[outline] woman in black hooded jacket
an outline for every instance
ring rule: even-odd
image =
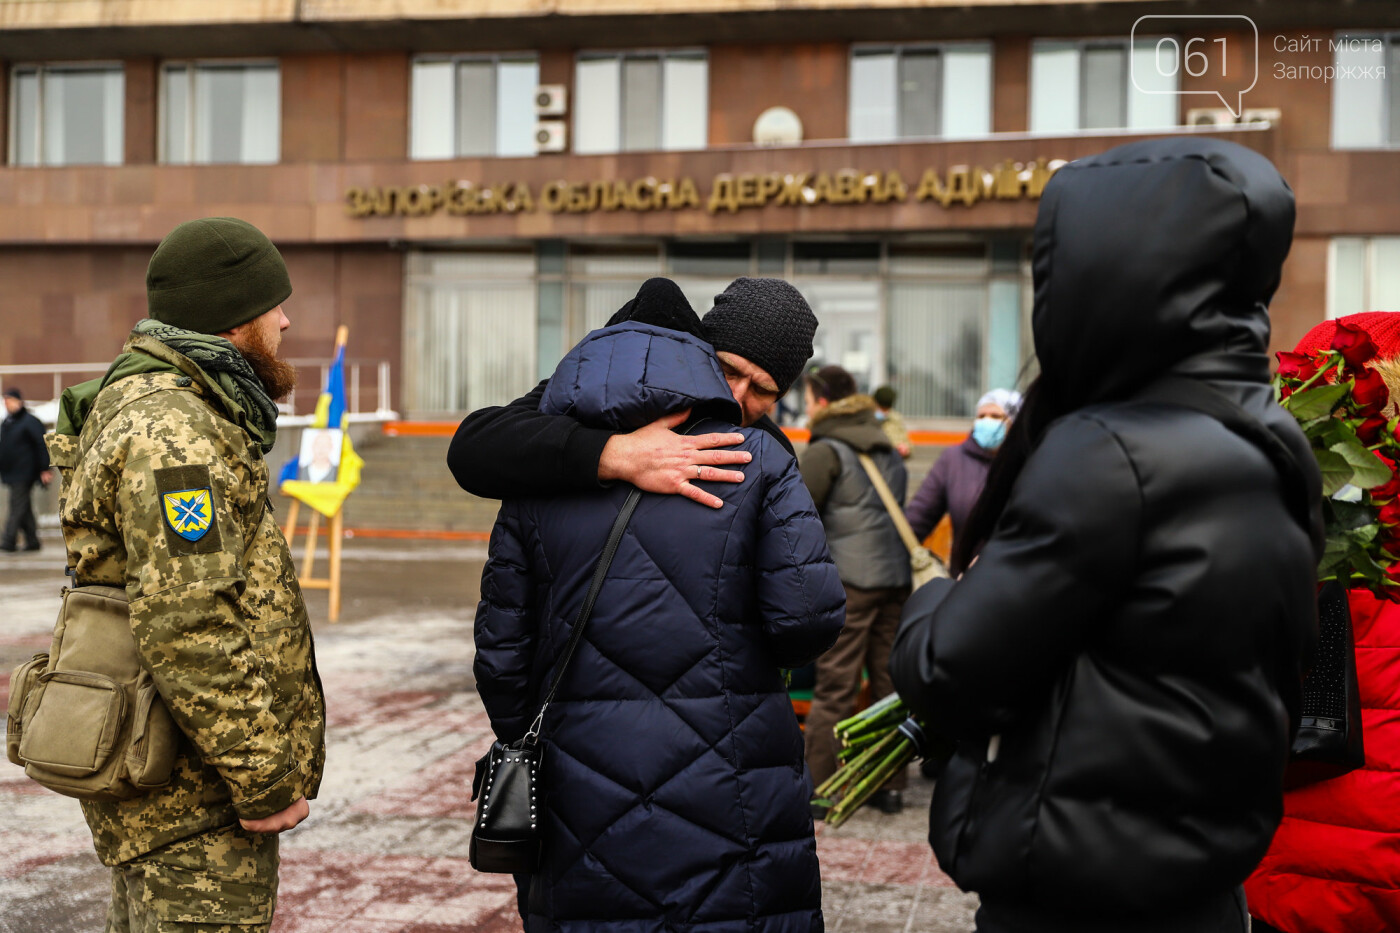
[[[1231,143],[1200,136],[1133,143],[1061,168],[1044,191],[1034,236],[1034,337],[1041,368],[962,542],[963,561],[981,543],[979,558],[960,581],[936,581],[910,598],[891,663],[896,688],[935,731],[959,740],[933,798],[930,838],[941,865],[962,888],[980,893],[980,933],[1247,931],[1241,884],[1266,850],[1281,813],[1281,774],[1297,718],[1301,659],[1315,631],[1314,578],[1321,545],[1319,478],[1306,441],[1269,387],[1267,310],[1292,238],[1292,192],[1265,157]],[[1188,400],[1203,393],[1232,415],[1208,414]]]

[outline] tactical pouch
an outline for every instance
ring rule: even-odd
[[[11,677],[7,713],[6,749],[8,761],[23,767],[23,762],[19,756],[19,749],[22,733],[21,711],[26,699],[33,690],[40,676],[48,666],[49,653],[40,653],[15,668]]]
[[[125,591],[117,587],[85,586],[63,590],[63,600],[49,655],[38,655],[15,670],[7,725],[7,753],[34,781],[61,794],[86,800],[117,800],[133,798],[170,782],[179,734],[148,672],[140,664],[131,630]]]

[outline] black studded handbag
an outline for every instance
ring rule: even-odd
[[[1303,680],[1301,718],[1292,746],[1285,776],[1285,787],[1293,788],[1342,775],[1365,765],[1365,754],[1352,622],[1347,591],[1341,584],[1334,581],[1323,586],[1318,595],[1319,639],[1312,666]]]
[[[527,733],[517,741],[507,744],[497,741],[476,765],[471,800],[480,799],[469,847],[469,863],[478,871],[492,873],[531,874],[538,869],[542,851],[540,824],[543,815],[541,801],[541,770],[544,748],[540,740],[545,714],[557,691],[581,637],[618,546],[642,493],[635,488],[625,501],[613,525],[567,643],[557,663],[555,673],[539,711]]]

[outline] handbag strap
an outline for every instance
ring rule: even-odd
[[[1210,416],[1264,453],[1280,476],[1283,487],[1285,504],[1297,523],[1310,534],[1313,529],[1313,509],[1304,474],[1294,454],[1273,431],[1222,392],[1199,380],[1168,374],[1133,396],[1133,401],[1145,401],[1188,408]]]
[[[857,456],[889,514],[903,542],[912,555],[922,547],[883,477],[871,458],[865,453],[857,452]]]
[[[555,674],[537,716],[521,741],[523,745],[532,745],[537,741],[546,711],[553,700],[581,638],[603,583],[630,519],[642,495],[641,489],[634,488],[629,494],[612,526],[608,539],[600,556],[591,582],[573,626],[570,637],[560,657]]]

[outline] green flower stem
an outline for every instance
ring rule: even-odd
[[[859,781],[872,762],[876,762],[893,741],[901,737],[893,730],[890,734],[871,746],[854,759],[841,767],[830,778],[814,791],[814,795],[820,797],[838,796],[838,792]]]
[[[868,761],[872,760],[878,755],[881,743],[876,743],[862,753],[853,760],[841,767],[829,778],[814,790],[814,797],[828,797],[833,796],[847,784],[858,778],[861,769]]]
[[[897,706],[902,708],[903,704],[897,694],[891,694],[851,717],[838,723],[835,727],[836,732],[844,731],[861,723],[888,711]]]
[[[832,807],[826,815],[826,822],[833,827],[838,827],[843,823],[878,790],[913,758],[913,744],[901,736],[899,741],[893,748],[864,779],[857,784],[855,788]]]
[[[1330,370],[1334,368],[1340,363],[1344,362],[1344,358],[1340,352],[1332,352],[1330,361],[1317,372],[1306,382],[1294,391],[1300,393],[1310,387],[1321,378]]]
[[[855,735],[883,729],[891,723],[898,723],[909,714],[901,702],[896,706],[885,709],[876,714],[864,717],[858,717],[858,721],[846,726],[839,725],[833,730],[839,734],[846,734]]]

